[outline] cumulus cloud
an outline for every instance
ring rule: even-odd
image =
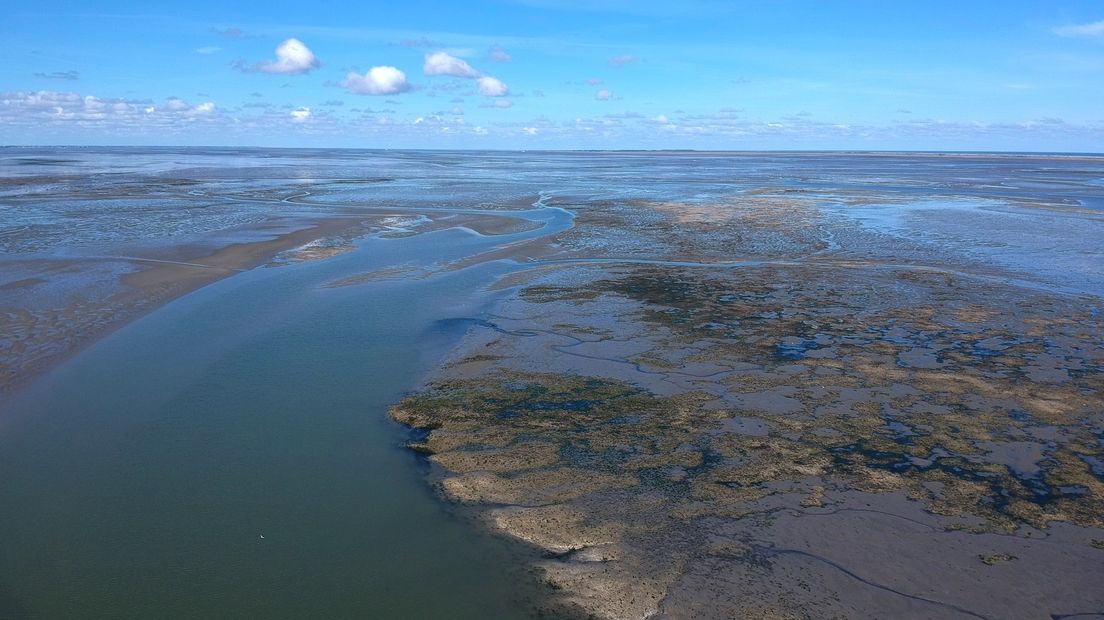
[[[266,73],[292,75],[303,74],[321,66],[321,62],[304,43],[294,38],[288,38],[275,49],[276,61],[262,61],[254,66],[255,70]]]
[[[1060,36],[1067,37],[1104,37],[1104,20],[1082,24],[1077,24],[1058,27],[1053,29],[1054,33]]]
[[[693,115],[676,109],[657,116],[630,113],[557,121],[544,118],[510,120],[523,111],[503,110],[491,120],[468,124],[454,110],[427,115],[406,114],[392,110],[353,109],[341,116],[330,114],[324,105],[253,108],[244,106],[225,110],[202,98],[196,105],[178,97],[160,101],[100,98],[69,92],[39,91],[0,93],[0,124],[9,143],[136,142],[188,142],[231,143],[245,139],[290,135],[289,127],[336,142],[357,140],[370,135],[390,140],[398,136],[412,140],[449,133],[469,135],[473,141],[482,135],[524,137],[533,141],[562,139],[580,146],[608,146],[612,140],[661,148],[676,147],[713,148],[740,146],[768,147],[867,144],[871,139],[951,146],[983,142],[1009,147],[1044,144],[1093,147],[1104,141],[1104,122],[1076,123],[1047,118],[1018,123],[989,124],[970,122],[945,122],[920,119],[876,125],[848,125],[795,117],[795,121],[748,119],[725,110]],[[508,98],[481,99],[487,108],[511,104]]]
[[[410,89],[405,73],[392,66],[375,66],[362,75],[355,72],[349,72],[345,79],[341,81],[340,85],[351,93],[370,95],[388,95],[406,92]]]
[[[426,76],[449,76],[465,78],[477,78],[481,74],[463,60],[450,55],[444,52],[438,52],[426,55],[423,71]]]
[[[444,52],[437,52],[426,55],[423,71],[426,76],[449,76],[476,80],[479,92],[483,95],[489,97],[505,97],[509,91],[507,85],[497,78],[485,75],[476,70],[463,60]],[[434,90],[455,90],[451,85],[440,86],[435,85]],[[510,107],[508,102],[504,104],[496,104],[495,107]]]
[[[596,92],[595,99],[601,101],[605,101],[609,100],[613,98],[613,92],[607,89],[603,89]]]
[[[185,102],[183,100],[176,97],[171,97],[163,104],[163,108],[170,111],[182,111],[187,110],[190,106]]]
[[[494,45],[488,53],[488,57],[492,60],[498,62],[508,62],[512,59],[511,55],[498,45]]]
[[[495,78],[489,76],[485,76],[478,79],[478,85],[479,91],[482,95],[490,97],[498,97],[505,96],[508,92],[508,88],[506,84]]]
[[[635,56],[628,54],[622,54],[624,55],[615,56],[608,59],[608,63],[612,66],[618,67],[626,65],[635,61],[636,60]]]
[[[211,121],[221,118],[216,106],[212,101],[191,105],[179,98],[170,98],[160,105],[140,100],[99,98],[92,96],[81,96],[75,92],[43,91],[31,92],[20,91],[0,93],[0,125],[41,127],[55,123],[71,123],[84,128],[106,127],[132,129],[155,127],[164,128],[206,120]]]

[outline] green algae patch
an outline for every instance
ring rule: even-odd
[[[934,515],[983,518],[981,529],[1009,532],[1024,524],[1042,528],[1054,520],[1099,527],[1104,524],[1100,401],[1104,390],[1102,320],[1090,309],[1070,300],[976,283],[966,286],[944,273],[906,269],[841,271],[813,266],[766,266],[732,270],[650,266],[617,271],[579,286],[545,283],[523,289],[520,296],[532,305],[567,302],[577,306],[576,315],[600,314],[616,297],[636,303],[634,313],[619,318],[654,346],[626,361],[660,376],[676,376],[687,361],[711,364],[718,378],[698,382],[719,397],[708,414],[665,404],[682,397],[634,397],[656,411],[675,410],[697,422],[692,431],[650,417],[636,429],[651,440],[621,446],[635,457],[616,462],[620,470],[662,470],[666,488],[711,505],[718,514],[772,494],[775,483],[819,477],[836,488],[878,493],[903,490]],[[724,420],[752,416],[772,431],[763,434],[717,429]],[[557,333],[593,338],[594,330],[583,323],[574,331],[561,321]],[[684,446],[681,452],[650,449],[672,441]],[[710,508],[697,505],[693,514],[709,514]]]
[[[574,229],[556,239],[568,253],[601,247],[612,256],[512,280],[518,292],[471,332],[432,384],[393,407],[392,418],[417,429],[410,447],[428,454],[444,496],[474,506],[492,528],[544,550],[547,560],[537,563],[547,584],[597,617],[807,617],[810,608],[843,618],[869,607],[868,595],[888,597],[876,615],[950,614],[977,608],[990,617],[1008,616],[1000,601],[1009,575],[1031,590],[1034,570],[1061,571],[1073,558],[1099,553],[1104,514],[1104,323],[1097,300],[1014,286],[980,266],[916,260],[909,246],[898,256],[860,249],[846,231],[832,237],[800,231],[817,223],[788,217],[796,203],[751,201],[732,217],[701,205],[616,207],[579,215],[590,230]],[[642,247],[672,260],[641,256]],[[929,592],[967,592],[928,599]]]
[[[717,422],[724,414],[697,410],[704,397],[690,395],[662,399],[624,382],[579,376],[503,373],[483,378],[446,381],[431,384],[426,391],[405,398],[391,409],[391,418],[413,428],[428,431],[428,436],[410,443],[411,448],[433,455],[429,458],[457,478],[445,481],[445,488],[464,498],[487,496],[497,483],[521,498],[523,486],[556,488],[555,497],[579,495],[603,489],[639,484],[636,472],[674,464],[693,466],[701,462],[701,453],[678,449],[684,441],[696,436],[695,426]],[[533,492],[543,497],[551,492]],[[582,479],[573,483],[572,474]]]

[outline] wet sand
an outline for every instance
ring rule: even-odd
[[[1104,468],[1104,348],[1101,298],[1005,269],[998,262],[882,232],[833,215],[824,205],[765,188],[725,204],[631,203],[580,212],[569,232],[497,251],[494,257],[536,267],[511,274],[497,285],[513,293],[473,329],[422,391],[392,408],[392,418],[428,433],[410,445],[436,464],[435,484],[443,496],[480,513],[486,526],[545,551],[549,558],[537,563],[565,612],[608,618],[980,617],[984,618],[1093,617],[1104,609]]]
[[[0,185],[0,210],[35,204],[39,196],[65,204],[59,224],[27,219],[4,235],[5,371],[21,405],[6,410],[3,454],[17,466],[15,482],[0,486],[9,504],[9,562],[0,563],[0,609],[151,610],[169,600],[178,614],[235,610],[300,617],[312,610],[446,612],[450,600],[417,603],[428,582],[455,599],[457,615],[477,618],[486,595],[500,614],[619,618],[670,617],[1090,617],[1104,610],[1104,458],[1101,225],[1089,181],[1102,176],[1098,159],[965,156],[875,154],[358,154],[336,171],[312,164],[160,171],[164,156],[155,152],[141,174],[33,177]],[[449,510],[444,521],[417,498],[423,473]],[[499,556],[472,534],[472,526],[497,536],[511,551]],[[406,431],[410,453],[400,466],[388,449]],[[401,398],[425,364],[437,365],[417,391]],[[365,432],[366,421],[397,400],[390,417]],[[261,585],[232,569],[241,561],[265,577]],[[200,600],[167,586],[180,581],[206,593]],[[256,541],[283,540],[274,562]],[[440,347],[464,336],[442,363]]]
[[[172,300],[225,277],[261,266],[277,266],[294,262],[326,259],[352,250],[355,241],[373,233],[396,238],[456,227],[469,229],[481,235],[497,236],[533,230],[540,225],[507,215],[489,216],[465,213],[437,213],[416,217],[366,211],[357,215],[339,215],[315,219],[274,220],[258,225],[226,231],[203,239],[201,244],[172,246],[137,252],[137,256],[117,256],[78,258],[31,258],[11,257],[3,261],[5,275],[0,278],[0,333],[5,334],[6,345],[0,357],[0,394],[9,394],[109,333]]]
[[[259,227],[247,232],[248,236],[273,235],[267,240],[232,243],[208,253],[187,247],[175,248],[138,257],[116,256],[105,258],[38,258],[4,261],[6,278],[13,278],[2,285],[6,293],[0,311],[0,329],[6,335],[7,345],[0,359],[0,393],[10,393],[114,330],[172,300],[227,276],[265,264],[279,253],[359,224],[348,217],[287,225],[272,225],[271,230]],[[41,295],[37,289],[48,287],[50,291]],[[41,298],[63,303],[40,303]],[[281,230],[304,226],[288,233]],[[31,277],[18,277],[28,273],[39,274]]]

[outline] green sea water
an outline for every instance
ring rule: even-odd
[[[368,239],[354,252],[328,261],[254,270],[225,279],[166,306],[101,341],[5,405],[0,426],[0,618],[525,618],[539,592],[513,547],[459,517],[432,494],[416,456],[402,448],[405,430],[385,417],[386,406],[408,391],[460,334],[447,319],[475,313],[488,299],[480,291],[500,268],[493,265],[430,278],[330,288],[323,284],[373,266],[454,258],[491,246],[492,240],[455,229],[404,239]]]

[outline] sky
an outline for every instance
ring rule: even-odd
[[[312,1],[62,2],[44,0],[9,5],[0,24],[6,59],[0,66],[0,144],[189,145],[458,149],[825,149],[1104,152],[1104,1],[987,1],[614,0]]]

